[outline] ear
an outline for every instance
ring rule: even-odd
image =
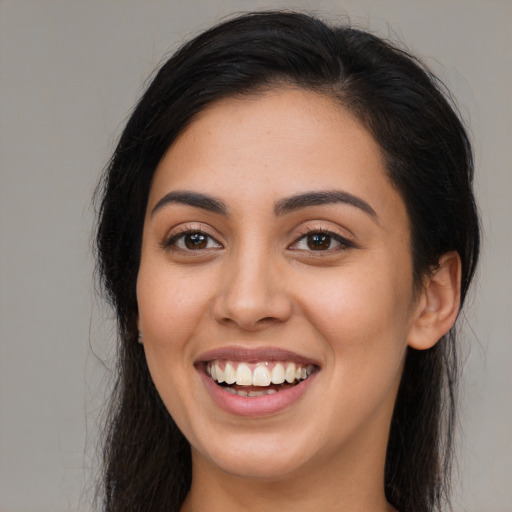
[[[425,278],[423,289],[417,303],[415,316],[408,338],[408,346],[418,350],[425,350],[435,345],[439,339],[449,331],[456,321],[460,305],[461,260],[457,252],[453,251],[442,255],[437,268]]]

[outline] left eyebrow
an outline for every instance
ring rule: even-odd
[[[358,208],[376,220],[378,217],[374,209],[366,201],[359,197],[344,191],[338,190],[329,190],[325,191],[316,191],[298,194],[277,201],[274,206],[274,211],[276,216],[281,216],[296,210],[313,206],[339,203],[343,203]]]
[[[151,216],[153,216],[157,211],[170,204],[178,204],[187,205],[223,215],[228,217],[228,211],[225,203],[221,200],[205,194],[189,191],[172,191],[163,196],[156,204],[151,211]]]

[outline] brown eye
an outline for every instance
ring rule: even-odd
[[[306,252],[324,252],[331,254],[335,252],[343,251],[354,247],[354,244],[349,240],[336,233],[320,230],[316,231],[312,230],[300,237],[288,248],[292,250],[298,250]]]
[[[326,250],[330,248],[331,244],[331,236],[327,234],[320,233],[316,233],[307,236],[307,245],[309,249],[314,250]]]
[[[189,233],[184,236],[184,244],[187,249],[194,250],[203,249],[207,247],[208,243],[208,237],[201,233]]]
[[[177,249],[183,251],[198,251],[212,249],[219,249],[223,247],[212,237],[206,233],[201,231],[194,231],[190,230],[190,231],[181,232],[173,236],[165,243],[165,247],[171,249]]]

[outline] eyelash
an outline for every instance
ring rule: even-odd
[[[355,247],[355,244],[348,239],[328,229],[323,228],[305,227],[298,235],[293,243],[289,247],[290,250],[302,251],[304,252],[330,254],[347,250]],[[222,247],[222,245],[216,239],[203,229],[186,226],[165,240],[162,245],[164,249],[168,250],[192,253],[198,253],[213,247],[208,246],[202,248],[194,249],[178,247],[177,242],[188,235],[201,235],[205,237],[207,245],[212,242],[218,246],[213,248]],[[293,249],[293,247],[306,238],[315,235],[323,235],[329,237],[340,245],[333,248],[321,249]]]
[[[207,240],[207,245],[212,241],[219,246],[222,247],[222,245],[216,239],[203,229],[190,227],[191,226],[185,226],[177,232],[173,234],[168,238],[164,241],[162,245],[164,249],[169,250],[193,253],[196,253],[204,250],[205,249],[209,249],[208,247],[201,249],[191,249],[179,247],[177,246],[177,242],[188,235],[200,235],[204,236]]]
[[[329,237],[340,244],[337,247],[319,250],[310,249],[309,251],[305,250],[307,252],[316,253],[314,252],[323,253],[327,253],[331,254],[335,252],[341,252],[356,246],[353,242],[337,233],[325,228],[306,227],[305,229],[301,231],[293,243],[290,247],[291,248],[303,240],[310,236],[317,235],[324,235]],[[290,249],[293,250],[302,250],[300,249]]]

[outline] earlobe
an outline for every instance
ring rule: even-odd
[[[440,259],[438,267],[425,279],[425,283],[418,302],[415,318],[409,334],[408,345],[418,350],[425,350],[435,345],[439,339],[449,331],[456,321],[460,305],[461,260],[457,252],[453,251],[443,255]]]

